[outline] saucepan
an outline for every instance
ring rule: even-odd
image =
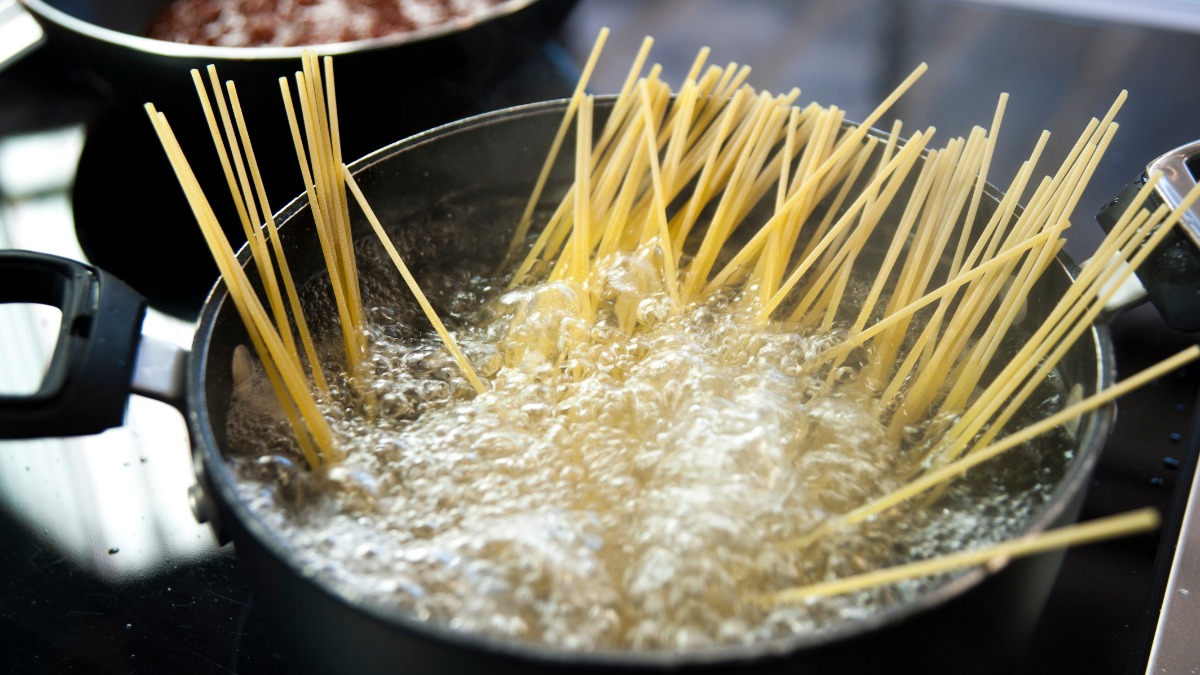
[[[274,93],[274,79],[291,74],[303,47],[226,47],[177,43],[145,37],[147,26],[171,0],[18,0],[20,4],[36,22],[40,31],[29,25],[29,20],[10,7],[0,14],[26,42],[43,39],[47,47],[98,77],[123,99],[139,102],[151,99],[165,104],[171,96],[191,97],[188,70],[216,65],[226,77],[237,78],[249,96],[261,88]],[[505,0],[489,5],[481,4],[469,14],[413,31],[379,37],[321,45],[322,54],[336,54],[347,75],[388,73],[389,86],[403,89],[405,84],[445,73],[468,62],[483,69],[510,60],[525,42],[512,36],[539,35],[562,19],[574,3],[530,0]],[[22,50],[13,49],[15,58]]]
[[[248,337],[223,284],[218,281],[202,308],[189,354],[154,340],[138,340],[142,301],[114,278],[88,266],[21,252],[0,253],[0,301],[40,302],[62,306],[64,319],[56,361],[41,392],[25,400],[5,399],[0,426],[8,435],[37,436],[92,432],[121,423],[121,403],[130,390],[175,402],[187,419],[197,480],[190,496],[195,514],[236,547],[240,564],[282,654],[291,667],[304,672],[472,672],[745,670],[771,672],[1003,672],[1011,669],[1034,625],[1061,558],[1054,553],[1025,558],[991,569],[973,569],[911,600],[816,634],[796,634],[761,643],[689,650],[583,652],[481,636],[422,621],[385,605],[323,571],[321,562],[301,555],[244,500],[227,457],[234,354]],[[401,252],[412,257],[415,276],[423,274],[422,261],[463,255],[422,214],[445,212],[447,198],[484,187],[526,197],[567,103],[560,101],[517,107],[446,125],[395,143],[355,162],[350,169],[382,220],[421,230]],[[1115,412],[1106,406],[1080,420],[1072,456],[1050,498],[1019,527],[1020,533],[1032,533],[1075,520]],[[1110,333],[1102,321],[1080,338],[1060,367],[1066,384],[1091,394],[1114,384],[1115,366]],[[301,196],[276,216],[294,278],[315,278],[325,268],[306,199]],[[1027,302],[1028,316],[1044,316],[1070,283],[1077,268],[1061,254]],[[570,179],[570,166],[553,174],[547,195],[561,194]],[[988,189],[979,217],[986,219],[1000,199],[999,191]],[[518,219],[524,202],[517,198],[501,218]],[[602,115],[612,101],[597,103]],[[485,241],[480,248],[503,251]]]

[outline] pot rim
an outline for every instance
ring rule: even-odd
[[[281,60],[297,60],[305,50],[315,50],[323,56],[378,51],[394,47],[425,42],[467,30],[477,25],[490,22],[515,14],[540,0],[502,0],[497,4],[475,13],[416,30],[361,40],[289,47],[229,47],[187,44],[149,38],[105,27],[86,21],[53,6],[45,0],[17,0],[38,19],[100,42],[152,56],[191,60],[265,62]]]
[[[905,620],[953,600],[1001,570],[970,569],[956,574],[952,579],[906,603],[892,606],[861,620],[847,622],[818,633],[789,635],[750,645],[725,645],[695,649],[629,650],[607,649],[580,651],[538,643],[468,633],[417,619],[398,609],[364,598],[351,583],[323,575],[315,564],[303,560],[237,496],[235,476],[219,451],[206,404],[204,383],[213,326],[228,297],[223,281],[218,280],[204,304],[197,325],[187,377],[187,415],[201,479],[252,537],[272,555],[334,599],[385,624],[454,646],[545,665],[623,668],[637,667],[657,669],[697,666],[727,665],[776,658],[845,642]],[[1047,530],[1070,507],[1071,499],[1084,493],[1115,416],[1115,404],[1109,404],[1090,413],[1078,429],[1075,454],[1053,494],[1025,526],[1023,536]],[[561,114],[569,100],[563,99],[528,104],[473,116],[408,137],[373,152],[348,165],[354,175],[405,152],[444,137],[529,116]],[[1104,321],[1094,323],[1087,336],[1096,355],[1094,375],[1097,391],[1110,387],[1116,380],[1115,354],[1109,327]],[[301,195],[278,211],[275,217],[281,228],[308,205],[307,195]],[[1078,266],[1061,250],[1055,264],[1073,280],[1078,274]],[[1001,191],[989,182],[985,187],[989,197],[999,200]],[[612,106],[616,96],[597,96],[596,105]],[[238,255],[243,266],[249,262],[249,249],[244,246]],[[872,128],[870,133],[887,138],[888,132]]]

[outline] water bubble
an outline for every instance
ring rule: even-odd
[[[1009,492],[1010,479],[982,469],[946,491],[932,508],[907,503],[842,532],[825,532],[801,549],[787,542],[814,533],[825,520],[897,488],[916,472],[932,448],[914,445],[938,433],[940,421],[888,429],[896,408],[880,404],[862,369],[873,361],[868,349],[854,350],[832,370],[811,361],[846,338],[846,331],[804,332],[782,321],[761,326],[751,322],[757,301],[753,289],[722,289],[710,299],[680,308],[663,288],[657,246],[597,264],[587,282],[549,282],[502,293],[506,281],[463,272],[481,268],[469,245],[495,246],[494,237],[464,237],[462,266],[430,257],[437,225],[424,233],[396,237],[425,266],[420,278],[490,388],[476,395],[378,251],[364,266],[378,283],[367,284],[369,367],[361,379],[342,375],[334,306],[328,291],[304,290],[324,312],[313,321],[331,377],[330,419],[349,457],[335,468],[307,470],[262,373],[255,373],[233,408],[228,433],[240,439],[232,463],[239,476],[239,493],[268,527],[281,532],[307,566],[419,620],[574,649],[674,649],[759,642],[860,619],[944,581],[945,577],[787,607],[762,607],[748,596],[957,549],[963,541],[1020,535],[1021,514],[1039,510],[1062,472],[1063,452],[1034,452],[1013,471],[1044,487],[1028,496]],[[1039,401],[1063,395],[1052,388]]]

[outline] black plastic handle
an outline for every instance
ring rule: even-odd
[[[146,305],[145,299],[120,280],[86,264],[55,256],[25,251],[4,250],[0,252],[0,303],[33,303],[54,306],[62,311],[62,321],[53,358],[39,390],[29,395],[0,395],[0,438],[24,438],[87,435],[123,424]]]

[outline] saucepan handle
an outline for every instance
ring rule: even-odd
[[[1189,332],[1200,332],[1200,203],[1193,203],[1176,226],[1147,258],[1137,271],[1137,278],[1128,285],[1136,290],[1128,291],[1123,288],[1115,309],[1130,305],[1139,299],[1149,298],[1168,325],[1178,330]],[[1150,210],[1163,203],[1174,210],[1197,184],[1197,175],[1200,171],[1200,141],[1195,141],[1164,154],[1150,163],[1143,174],[1126,186],[1119,195],[1105,206],[1096,218],[1107,232],[1115,225],[1128,203],[1154,173],[1162,173],[1147,206]]]
[[[131,386],[146,307],[146,299],[118,279],[86,264],[59,257],[26,251],[0,250],[0,303],[29,303],[53,306],[61,309],[62,319],[53,357],[39,389],[28,395],[0,395],[0,438],[23,438],[85,435],[99,432],[122,424]]]

